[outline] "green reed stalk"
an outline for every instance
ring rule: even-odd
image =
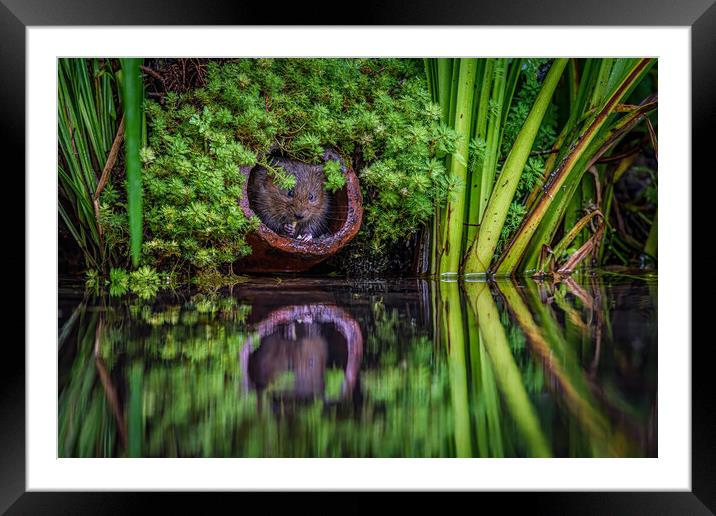
[[[142,80],[139,69],[141,59],[133,58],[126,58],[121,60],[123,74],[122,78],[124,114],[125,118],[125,160],[128,189],[127,194],[127,206],[129,222],[130,244],[130,250],[133,264],[135,268],[139,263],[142,241],[142,195],[141,164],[139,154],[141,142],[141,115],[143,99]]]
[[[474,141],[484,143],[484,149],[476,156],[472,156],[473,168],[469,172],[469,209],[465,242],[463,249],[470,249],[473,244],[494,184],[503,135],[511,104],[522,69],[523,59],[486,59],[485,71],[480,82],[480,100],[474,109],[477,122],[474,127]]]
[[[429,70],[428,82],[433,102],[437,103],[441,109],[441,118],[445,124],[450,124],[451,116],[451,102],[453,86],[453,69],[455,60],[448,58],[438,58],[436,59],[425,59],[426,66]],[[434,213],[431,231],[430,248],[431,246],[429,273],[433,275],[438,273],[442,248],[442,223],[445,210],[436,200],[434,208]],[[449,157],[445,164],[449,166]]]
[[[625,97],[641,79],[653,63],[652,59],[630,59],[627,66],[613,66],[613,72],[622,74],[616,79],[610,77],[608,84],[615,84],[597,110],[589,115],[583,129],[574,138],[569,140],[569,150],[551,176],[543,194],[535,203],[508,245],[494,268],[497,274],[511,274],[515,272],[536,232],[540,230],[540,237],[531,247],[529,251],[528,268],[534,268],[542,245],[547,244],[553,235],[558,222],[562,218],[568,202],[591,161],[595,161],[599,151],[605,152],[604,144],[608,143],[609,134],[615,130],[608,123],[619,101]],[[547,228],[543,222],[546,216],[551,220]],[[554,199],[559,196],[561,201],[554,205]],[[597,84],[602,74],[597,74]],[[562,194],[567,191],[566,199]],[[490,257],[484,254],[484,259]],[[573,120],[579,117],[573,116]]]
[[[474,99],[474,123],[472,135],[476,141],[486,143],[490,95],[494,73],[495,59],[484,59],[483,73],[479,76],[479,97]],[[479,209],[482,188],[481,165],[485,158],[485,152],[473,157],[474,169],[470,171],[469,192],[468,224],[465,244],[467,249],[473,244],[481,216]]]
[[[470,134],[474,88],[477,65],[476,59],[460,59],[453,69],[453,77],[457,76],[455,72],[459,67],[454,98],[454,107],[451,111],[452,124],[455,130],[462,138],[455,153],[449,158],[448,173],[455,177],[461,185],[465,185],[467,177],[467,162]],[[464,188],[454,193],[448,201],[442,220],[440,251],[440,274],[457,273],[462,255],[462,243],[464,215],[466,211],[465,193]]]
[[[506,217],[520,178],[540,126],[560,77],[567,63],[567,59],[557,59],[552,65],[532,108],[505,162],[498,182],[492,192],[483,217],[477,239],[468,254],[464,269],[465,273],[486,273],[493,257]]]
[[[492,192],[496,173],[496,167],[502,130],[502,115],[505,95],[507,59],[497,59],[495,65],[491,96],[488,107],[488,127],[486,137],[486,149],[480,174],[480,193],[478,201],[478,220],[482,220],[484,212]]]

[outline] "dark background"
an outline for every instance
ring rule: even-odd
[[[281,8],[261,2],[110,0],[0,0],[0,136],[5,184],[3,237],[6,279],[18,281],[17,287],[6,286],[8,306],[18,312],[33,309],[25,306],[23,275],[33,273],[25,268],[25,228],[19,224],[26,192],[24,184],[25,27],[33,25],[262,25],[384,24],[427,25],[677,25],[692,26],[692,168],[698,177],[698,188],[693,190],[692,235],[709,244],[712,217],[706,183],[714,174],[712,153],[716,115],[716,4],[711,0],[670,1],[666,0],[547,1],[514,0],[486,3],[469,0],[446,2],[406,1],[314,4],[296,3]],[[6,328],[19,328],[20,339],[5,331],[4,354],[0,362],[0,511],[10,507],[8,514],[127,514],[158,501],[162,512],[187,512],[190,501],[201,504],[201,514],[222,506],[231,510],[248,511],[253,502],[266,500],[278,501],[274,496],[257,499],[246,494],[191,496],[180,493],[148,494],[100,493],[25,493],[25,424],[24,323],[24,317],[8,314]],[[709,514],[716,510],[716,445],[714,441],[714,385],[710,355],[713,338],[698,339],[696,334],[691,342],[660,343],[692,348],[692,493],[579,493],[473,494],[469,503],[489,501],[499,503],[499,510],[522,507],[534,514]],[[692,251],[692,269],[707,274],[713,269],[713,254]],[[694,328],[704,328],[710,299],[692,304]],[[373,503],[352,502],[323,509],[376,509]],[[681,271],[662,271],[666,274],[679,274],[691,284],[691,276]],[[323,494],[317,504],[304,507],[318,509],[327,502]],[[412,494],[409,499],[420,504],[424,497]],[[698,291],[709,294],[707,280]],[[54,295],[56,285],[48,286],[48,295]],[[487,509],[482,505],[470,505],[471,510]],[[53,344],[47,342],[48,352],[56,352]],[[450,504],[456,508],[463,497]]]

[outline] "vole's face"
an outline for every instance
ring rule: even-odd
[[[276,192],[276,197],[280,200],[281,206],[281,210],[285,215],[286,223],[296,222],[297,223],[307,222],[323,215],[326,202],[326,194],[323,185],[325,179],[322,171],[313,171],[303,174],[294,174],[296,181],[294,188],[288,190],[279,188],[272,183],[272,187]]]

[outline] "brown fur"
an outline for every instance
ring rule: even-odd
[[[252,173],[248,187],[249,198],[252,208],[266,225],[276,233],[294,238],[311,237],[319,237],[327,232],[331,200],[330,194],[324,189],[325,176],[320,165],[312,165],[284,158],[275,157],[272,164],[280,166],[297,178],[292,197],[288,195],[288,191],[280,189],[273,181],[271,176],[265,168],[259,168]]]

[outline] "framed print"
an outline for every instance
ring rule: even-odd
[[[273,13],[269,27],[259,6],[228,7],[196,2],[142,4],[140,12],[106,3],[1,1],[0,61],[9,72],[2,88],[4,146],[8,156],[24,156],[14,170],[25,169],[25,358],[4,360],[1,508],[11,514],[128,512],[139,503],[125,491],[471,491],[548,513],[710,514],[716,506],[708,348],[692,338],[691,235],[708,235],[708,215],[693,218],[691,192],[692,170],[711,170],[705,159],[715,106],[716,7],[706,1],[677,6],[640,2],[582,5],[554,1],[549,10],[515,1],[492,6],[361,6],[351,23],[379,25],[316,26],[304,8]]]

